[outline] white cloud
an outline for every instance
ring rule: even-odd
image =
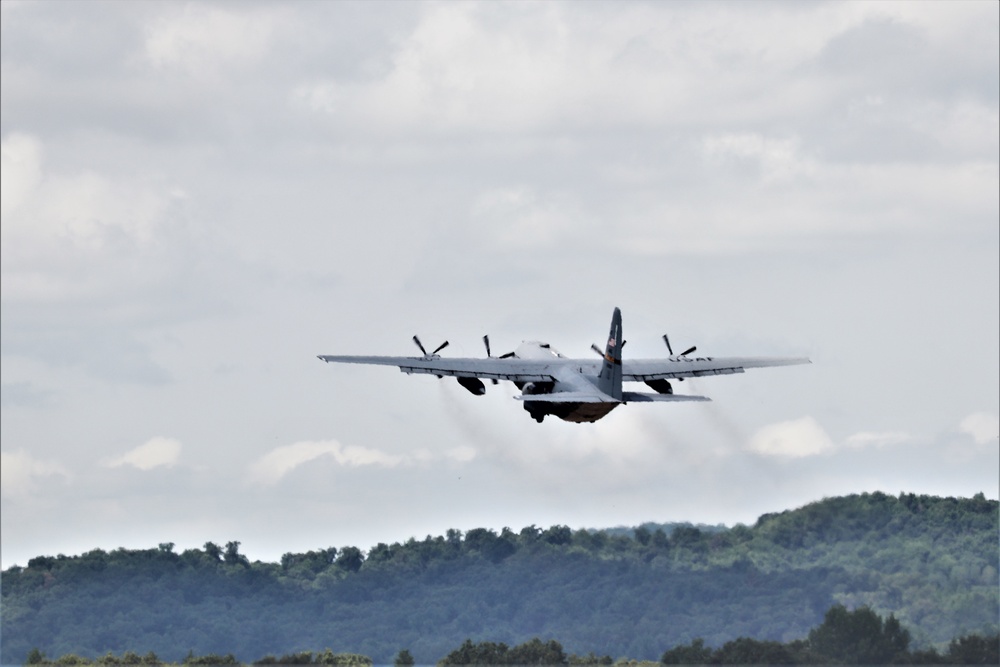
[[[4,193],[2,213],[4,242],[11,240],[19,244],[52,245],[67,239],[78,247],[92,248],[104,245],[108,231],[120,232],[139,243],[150,241],[152,227],[160,216],[165,205],[164,196],[139,182],[117,181],[90,170],[82,170],[71,173],[47,173],[44,168],[44,147],[38,139],[28,134],[13,133],[2,139],[2,182]],[[30,248],[19,252],[23,255],[39,248]]]
[[[10,221],[8,216],[19,208],[41,180],[41,168],[42,152],[40,142],[32,136],[21,133],[11,133],[0,142],[0,189],[3,193],[0,203],[0,222],[5,232]]]
[[[373,448],[351,445],[345,447],[335,440],[324,441],[303,441],[276,448],[256,461],[250,468],[249,479],[253,482],[273,485],[297,467],[321,457],[328,456],[334,459],[341,466],[350,467],[371,466],[394,467],[410,461],[407,457],[389,454]]]
[[[791,459],[807,457],[830,453],[834,450],[834,444],[819,424],[811,417],[807,416],[797,420],[782,422],[765,426],[752,436],[747,449],[760,455]]]
[[[475,448],[467,445],[463,445],[447,451],[445,455],[447,458],[460,463],[466,463],[471,461],[476,458],[477,452]]]
[[[14,452],[0,452],[0,486],[4,498],[13,498],[22,497],[34,493],[45,478],[60,477],[67,481],[73,477],[64,467],[54,461],[43,461],[35,459],[22,450]]]
[[[179,458],[182,446],[180,442],[174,439],[163,437],[154,437],[145,443],[131,450],[122,456],[111,460],[104,464],[108,467],[120,467],[126,465],[130,465],[140,470],[147,471],[160,466],[172,467],[176,464]]]
[[[900,444],[912,441],[912,436],[904,432],[859,432],[848,437],[845,443],[848,448],[857,449],[862,449],[871,447],[878,448]]]
[[[815,163],[800,156],[799,142],[797,138],[782,139],[767,137],[757,133],[715,135],[706,137],[703,144],[705,154],[710,160],[724,164],[728,162],[749,162],[757,165],[761,180],[765,183],[785,182],[801,175],[809,175],[816,171]]]
[[[539,426],[522,414],[490,416],[496,420],[489,437],[480,437],[480,460],[487,464],[498,464],[508,469],[515,478],[536,480],[543,483],[539,486],[560,494],[583,487],[608,491],[633,489],[637,483],[708,466],[726,456],[718,447],[696,446],[687,438],[667,426],[676,416],[644,409],[649,406],[621,406],[600,421],[587,424],[569,424],[550,416]],[[559,469],[559,475],[553,476],[553,469]],[[509,425],[503,420],[514,420]]]
[[[959,425],[959,429],[961,432],[971,436],[976,444],[982,445],[997,441],[1000,433],[1000,419],[995,415],[989,413],[981,412],[972,414],[963,419]]]
[[[880,3],[813,5],[809,11],[757,11],[735,5],[727,10],[633,3],[606,5],[445,3],[425,5],[416,27],[401,41],[384,76],[363,82],[319,78],[296,85],[292,98],[307,108],[371,128],[405,128],[421,132],[530,130],[616,124],[698,123],[725,119],[728,125],[792,114],[799,116],[829,108],[831,100],[847,83],[838,79],[824,79],[802,69],[838,36],[871,22],[925,23],[915,30],[934,31],[935,20]],[[960,22],[965,29],[984,19],[968,12]]]
[[[116,268],[124,270],[135,280],[136,253],[149,249],[172,197],[137,178],[112,178],[91,170],[62,173],[47,172],[44,163],[44,145],[31,135],[13,133],[2,139],[2,185],[4,190],[1,224],[3,272],[2,294],[5,300],[28,301],[53,300],[122,287],[106,284]]]
[[[479,194],[472,206],[472,218],[481,224],[494,241],[504,247],[521,249],[547,247],[579,234],[586,228],[589,218],[572,199],[564,195],[552,194],[542,197],[525,185],[491,190]]]
[[[235,12],[198,4],[187,4],[181,12],[158,17],[148,28],[145,43],[145,55],[152,64],[159,67],[177,67],[193,74],[200,74],[219,65],[256,62],[265,55],[272,40],[276,15],[272,12],[255,11]]]

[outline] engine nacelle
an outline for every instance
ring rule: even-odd
[[[671,385],[667,379],[654,379],[645,381],[645,384],[660,394],[673,394],[673,390]]]
[[[554,382],[541,381],[531,381],[517,385],[521,390],[523,394],[528,395],[547,394],[552,392],[555,384]]]
[[[457,380],[459,384],[473,394],[478,396],[485,394],[486,388],[483,382],[477,378],[473,377],[458,377]]]

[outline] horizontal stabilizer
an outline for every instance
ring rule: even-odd
[[[690,401],[701,402],[712,400],[706,397],[680,394],[667,394],[636,392],[623,392],[622,402],[667,402]]]
[[[518,400],[532,402],[567,403],[619,403],[620,401],[604,394],[589,392],[558,392],[547,394],[523,394],[514,398]]]

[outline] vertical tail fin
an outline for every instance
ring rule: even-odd
[[[613,313],[609,335],[604,354],[604,360],[597,384],[599,389],[606,394],[620,400],[622,396],[622,326],[620,309],[616,307]]]

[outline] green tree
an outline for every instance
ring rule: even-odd
[[[696,638],[688,645],[678,645],[666,651],[661,658],[661,663],[666,664],[685,664],[700,665],[707,664],[711,661],[712,655],[712,648],[706,647],[703,638]]]
[[[809,632],[809,647],[815,654],[830,661],[849,664],[887,664],[895,657],[905,653],[910,640],[909,632],[901,627],[892,614],[886,623],[880,616],[865,605],[851,612],[839,604],[830,608],[826,613],[823,623]]]
[[[978,635],[968,635],[952,640],[949,646],[948,655],[949,661],[955,664],[987,664],[996,665],[1000,664],[1000,634],[983,637]]]
[[[508,647],[504,642],[496,643],[487,641],[474,643],[470,639],[466,639],[459,648],[451,652],[438,662],[439,667],[450,665],[501,665],[508,664],[507,659]]]
[[[415,664],[415,661],[412,655],[408,649],[401,649],[394,659],[394,667],[409,667]]]
[[[523,545],[524,544],[530,544],[535,542],[539,537],[542,531],[533,524],[532,525],[522,528],[518,535]]]
[[[668,547],[669,541],[666,534],[662,528],[657,528],[653,533],[652,538],[652,542],[655,547],[659,549],[663,549]]]
[[[368,657],[363,655],[350,653],[333,653],[331,649],[327,648],[316,656],[312,664],[333,665],[340,667],[371,667],[373,661]]]
[[[564,665],[569,662],[561,644],[555,640],[544,642],[536,637],[509,650],[506,657],[506,664],[515,665]]]
[[[219,561],[222,559],[222,549],[216,544],[210,541],[204,544],[203,548],[205,552],[208,556],[214,560]]]
[[[191,651],[185,658],[183,664],[188,665],[238,665],[239,663],[233,654],[220,655],[211,653],[201,656],[195,656]]]
[[[242,565],[245,567],[249,567],[249,561],[246,556],[239,553],[239,547],[241,543],[238,541],[231,541],[226,544],[224,559],[225,562],[230,565]]]
[[[711,661],[716,664],[745,664],[772,665],[795,664],[799,662],[796,657],[787,647],[777,641],[763,641],[742,637],[726,643],[721,647],[713,652]]]
[[[348,546],[341,549],[336,561],[337,566],[351,572],[357,572],[362,566],[364,559],[362,552],[357,548],[352,546]]]
[[[565,545],[572,542],[572,531],[568,526],[562,525],[556,525],[549,528],[541,534],[541,538],[547,542],[554,545]]]
[[[313,654],[310,650],[301,652],[286,654],[276,660],[276,664],[285,665],[308,665],[313,663]]]

